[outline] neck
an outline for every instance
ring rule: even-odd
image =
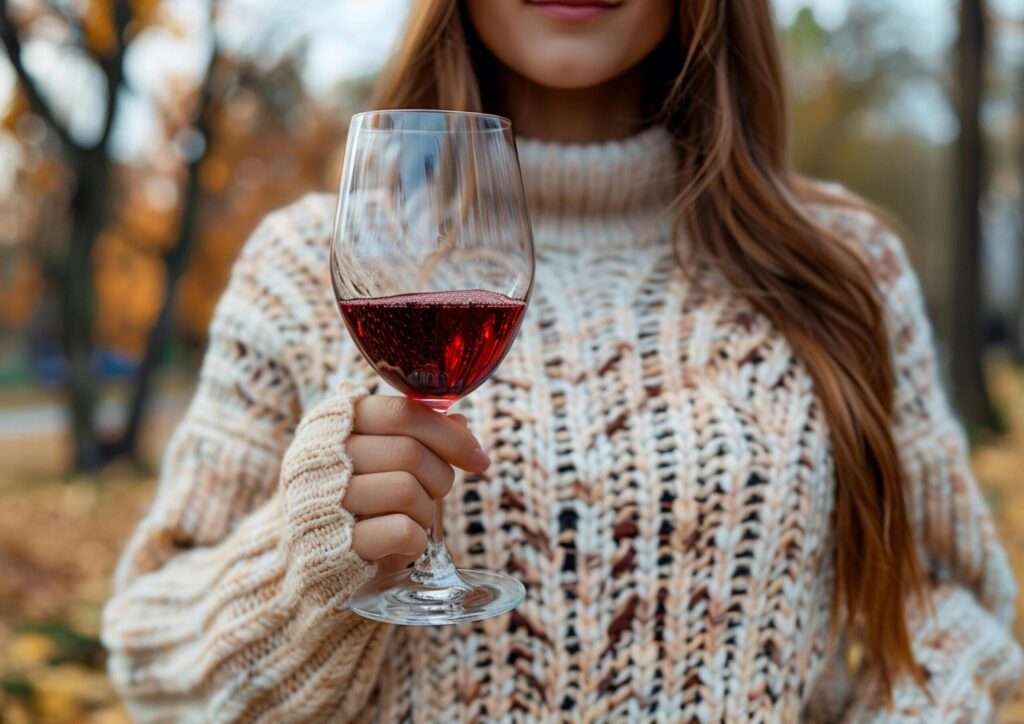
[[[643,85],[638,68],[597,86],[580,89],[559,89],[536,84],[504,67],[501,71],[500,86],[502,90],[501,105],[520,137],[563,143],[596,143],[623,139],[635,134],[645,126]]]
[[[525,191],[537,248],[542,253],[549,251],[578,252],[583,249],[632,251],[649,246],[662,247],[672,236],[671,215],[665,214],[678,188],[678,155],[673,138],[664,127],[654,126],[623,140],[604,143],[576,144],[519,137],[517,144]]]

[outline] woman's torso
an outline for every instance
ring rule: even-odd
[[[509,572],[527,585],[526,601],[515,612],[495,619],[449,627],[396,627],[390,632],[365,717],[376,721],[626,720],[734,720],[759,715],[770,721],[795,719],[826,657],[831,597],[830,532],[833,486],[827,433],[809,376],[773,325],[709,273],[691,281],[684,275],[665,226],[640,225],[635,219],[552,220],[534,221],[539,253],[534,296],[516,344],[494,377],[458,406],[495,462],[485,475],[460,478],[445,502],[448,544],[459,565]],[[290,315],[305,321],[309,343],[286,351],[306,404],[344,379],[366,382],[388,392],[353,348],[337,315],[326,276],[333,197],[317,196],[302,203],[321,217],[297,252],[306,300],[291,300]],[[567,223],[585,240],[591,223],[601,243],[565,246]]]

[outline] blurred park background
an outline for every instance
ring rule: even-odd
[[[399,28],[409,0],[0,0],[0,439],[0,721],[124,721],[124,715],[104,676],[97,622],[117,553],[149,500],[162,443],[189,399],[212,311],[238,249],[263,214],[311,190],[336,189],[347,117],[364,107],[373,79]],[[1024,571],[1024,97],[1024,0],[774,0],[788,51],[793,103],[793,161],[809,175],[838,181],[891,211],[901,226],[925,289],[949,386],[974,442],[974,463],[1018,571]],[[1006,721],[1024,721],[1024,705],[1013,703]]]

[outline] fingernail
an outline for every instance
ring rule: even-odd
[[[491,460],[482,449],[478,448],[470,454],[470,462],[473,467],[482,471],[487,469],[491,464]]]

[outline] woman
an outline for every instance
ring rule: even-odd
[[[965,458],[964,442],[942,396],[920,289],[900,243],[864,206],[838,189],[807,183],[786,166],[783,86],[777,40],[767,0],[526,0],[424,0],[415,4],[402,40],[379,84],[376,106],[492,110],[513,118],[538,248],[537,290],[517,344],[496,376],[450,420],[386,394],[342,331],[325,274],[334,197],[315,195],[267,218],[244,250],[216,315],[196,398],[167,451],[157,498],[124,555],[104,624],[112,675],[139,719],[274,721],[719,720],[981,721],[992,717],[1022,674],[1021,654],[1009,631],[1016,587]],[[393,627],[361,619],[346,609],[347,595],[375,574],[407,565],[424,547],[432,500],[448,491],[448,542],[459,564],[511,572],[527,585],[527,601],[509,616],[454,627]]]

